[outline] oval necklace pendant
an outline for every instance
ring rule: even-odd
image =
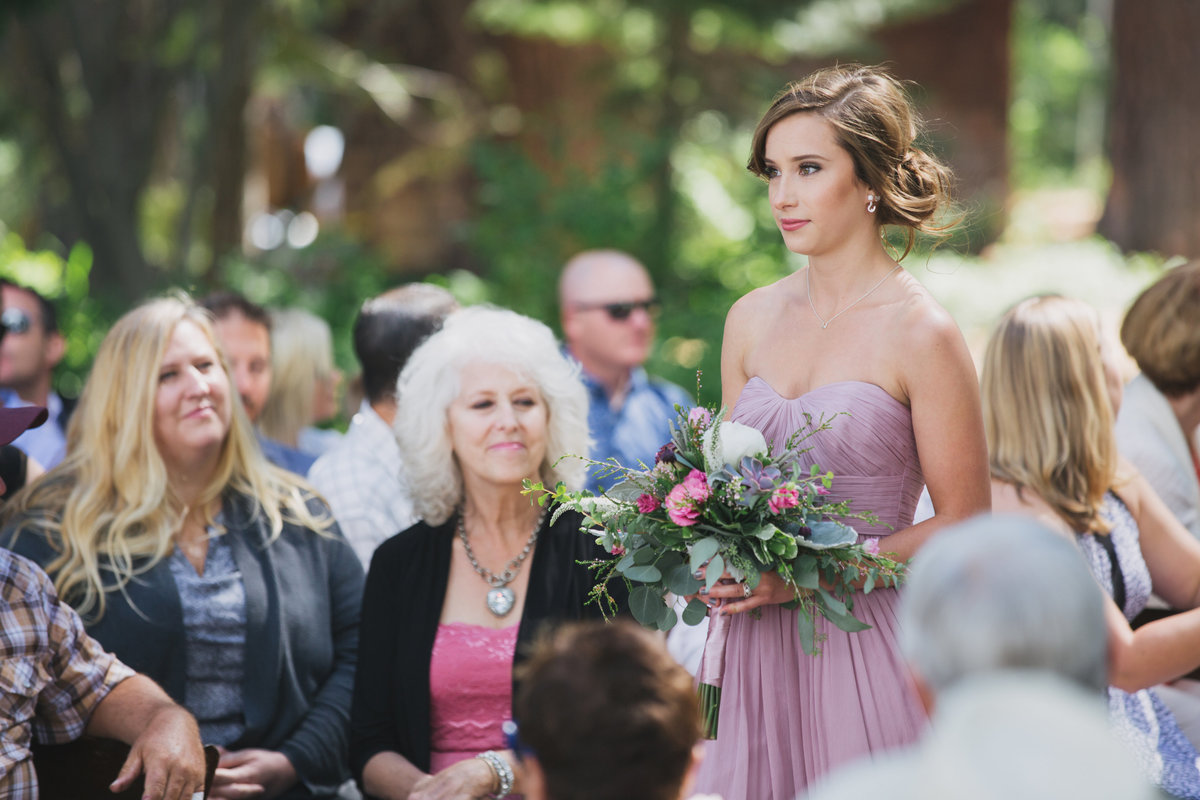
[[[487,592],[486,603],[489,611],[498,617],[504,617],[511,611],[514,605],[515,597],[514,592],[506,586],[493,588]]]

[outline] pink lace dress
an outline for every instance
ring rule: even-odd
[[[512,667],[519,625],[515,624],[501,630],[463,623],[439,624],[432,653],[430,667],[431,726],[431,770],[433,774],[486,750],[504,750],[506,746],[501,726],[512,714]]]

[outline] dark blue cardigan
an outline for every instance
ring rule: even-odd
[[[284,753],[293,764],[301,780],[284,798],[330,797],[349,776],[347,769],[349,713],[358,642],[358,619],[364,579],[360,562],[335,526],[330,538],[286,522],[279,538],[268,544],[265,518],[252,516],[253,505],[247,498],[229,493],[223,504],[223,521],[245,588],[247,625],[243,693],[246,731],[231,748],[259,747]],[[124,593],[108,592],[104,617],[87,625],[88,632],[129,666],[157,681],[176,702],[183,703],[186,677],[186,647],[180,598],[168,564],[164,559],[130,583]],[[17,518],[0,535],[10,549],[46,567],[58,553],[53,543]],[[312,498],[308,505],[318,513],[330,513],[322,501]]]

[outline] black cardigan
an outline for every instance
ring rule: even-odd
[[[425,772],[430,770],[430,660],[445,597],[457,517],[435,527],[420,522],[383,543],[374,554],[368,575],[361,616],[358,663],[351,714],[351,769],[361,784],[363,768],[376,753],[394,751]],[[590,535],[580,532],[581,516],[567,511],[550,527],[548,514],[532,558],[528,588],[518,634],[515,664],[525,659],[524,651],[546,622],[603,617],[596,604],[584,605],[594,581],[588,567],[578,562],[609,557]],[[614,581],[610,587],[622,610],[628,607],[624,581]]]

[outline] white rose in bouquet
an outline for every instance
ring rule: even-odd
[[[758,429],[735,422],[724,421],[705,431],[702,439],[706,471],[710,474],[720,470],[726,465],[737,466],[745,456],[763,456],[768,449],[765,439]]]

